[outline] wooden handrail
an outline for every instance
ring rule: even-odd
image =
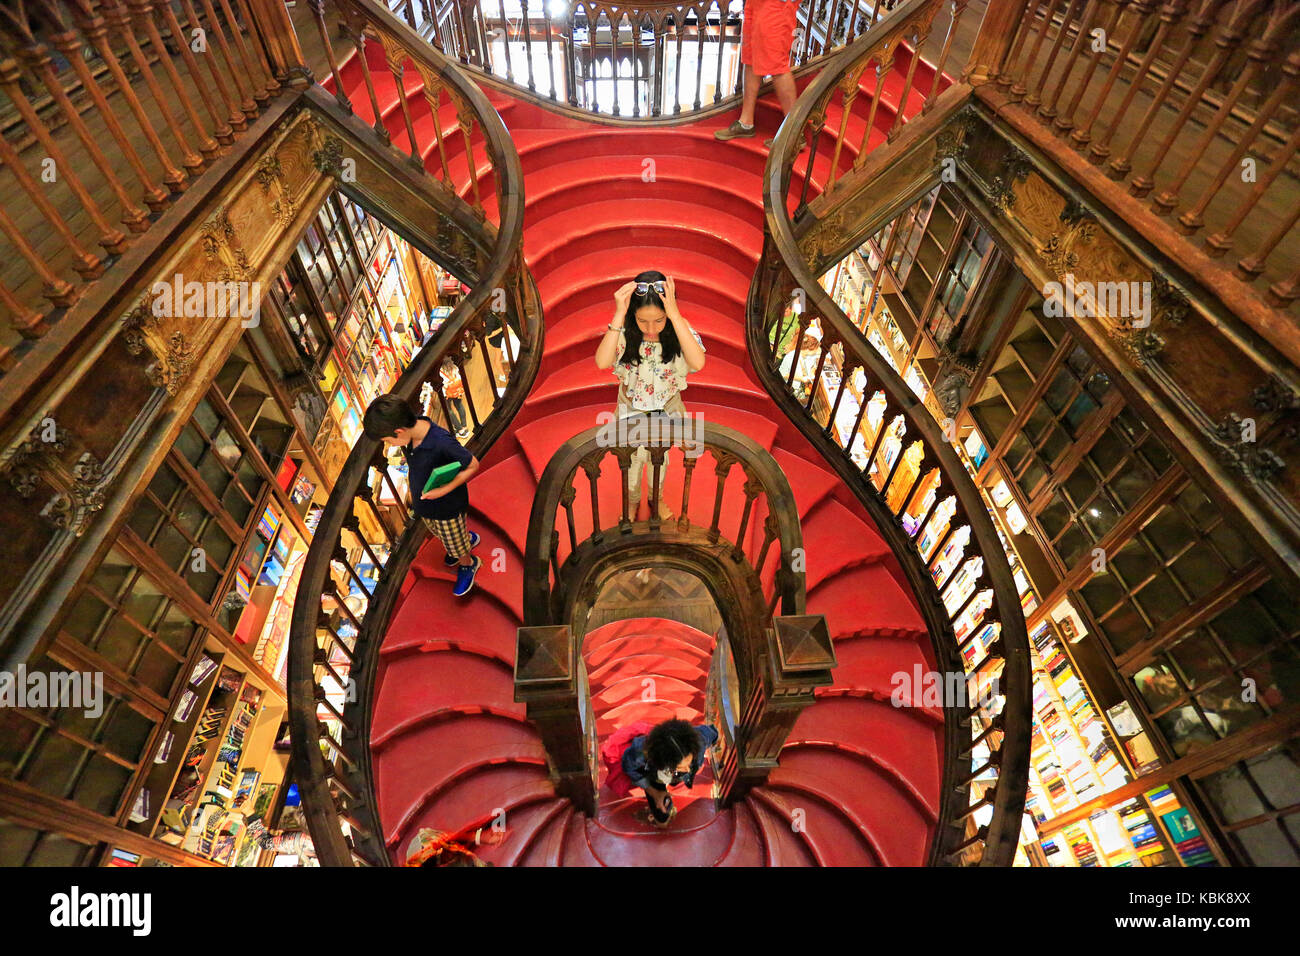
[[[390,0],[388,7],[430,43],[467,66],[504,81],[519,94],[563,107],[624,119],[651,121],[732,107],[741,95],[742,71],[738,58],[743,0],[638,0],[630,4],[585,0],[567,4],[557,18],[550,0],[521,0],[521,17],[510,19],[501,0],[466,0],[445,6],[412,0]],[[867,29],[898,0],[838,2],[800,0],[798,19],[799,42],[792,47],[791,64],[796,71],[816,66]],[[522,54],[513,51],[521,43],[526,48]]]
[[[936,27],[953,34],[965,5],[912,0],[899,6],[835,58],[801,96],[778,133],[764,176],[765,236],[763,256],[749,293],[746,330],[747,346],[759,379],[775,401],[836,469],[874,519],[916,593],[941,669],[962,674],[962,648],[988,652],[980,668],[969,676],[980,688],[996,677],[1000,694],[1002,729],[983,740],[987,755],[958,757],[983,728],[971,728],[973,712],[969,707],[948,707],[939,830],[931,848],[931,863],[943,863],[959,844],[983,865],[1009,865],[1016,849],[1028,778],[1030,723],[1030,659],[1024,619],[1005,554],[982,497],[926,407],[827,295],[800,248],[790,205],[806,208],[813,176],[805,174],[799,196],[790,191],[796,157],[805,141],[812,143],[806,169],[813,169],[820,148],[832,150],[824,195],[834,197],[837,179],[863,164],[885,74],[900,43],[918,51]],[[822,423],[813,409],[813,394],[802,400],[793,391],[799,346],[815,317],[822,333],[814,385],[832,347],[842,348],[844,374],[831,409],[839,411],[847,384],[860,374],[865,378],[860,411],[846,432],[830,414]],[[998,777],[984,839],[966,840],[967,817],[972,815],[964,783],[971,770],[995,757]],[[864,75],[873,68],[877,77],[868,128],[860,144],[846,141],[848,113]],[[795,331],[793,366],[781,376],[777,351],[786,331]],[[945,41],[923,112],[930,108],[951,45]],[[964,594],[956,589],[963,575],[989,582]],[[888,143],[905,123],[900,109],[890,124]],[[827,121],[832,106],[839,106],[838,130]],[[910,69],[901,98],[909,96],[914,71]]]
[[[362,436],[348,455],[324,509],[302,569],[291,622],[288,683],[294,767],[320,864],[350,867],[355,855],[371,865],[388,865],[370,770],[369,721],[378,649],[406,573],[426,534],[421,522],[411,521],[391,545],[372,590],[351,609],[335,584],[331,566],[342,562],[347,583],[365,580],[347,559],[346,540],[363,543],[361,522],[387,528],[376,494],[393,493],[400,483],[381,453],[381,444]],[[452,178],[437,144],[418,143],[412,133],[406,157],[416,173],[441,183],[465,208],[455,223],[469,248],[489,251],[478,260],[462,259],[452,269],[472,287],[431,341],[424,345],[390,390],[410,402],[447,409],[440,369],[451,360],[467,383],[470,366],[480,360],[492,386],[491,408],[473,408],[475,430],[466,447],[481,460],[519,409],[540,368],[543,329],[540,301],[522,258],[523,175],[513,143],[487,97],[449,60],[382,9],[354,0],[332,0],[329,11],[339,16],[363,58],[365,40],[382,44],[386,62],[399,80],[408,66],[421,74],[434,113],[451,105],[469,160],[460,180]],[[318,717],[317,693],[343,693],[315,662],[321,641],[327,660],[336,649],[351,662],[340,738],[324,739]],[[510,372],[502,390],[486,346],[489,321],[500,323]],[[487,222],[477,169],[491,167],[496,192],[498,225]],[[351,847],[340,829],[345,816],[360,822],[368,834],[354,832]],[[324,3],[316,3],[317,22],[327,47],[331,41]],[[367,129],[373,148],[394,149],[385,134]],[[353,793],[336,795],[326,783],[330,775]],[[336,84],[334,102],[350,114],[350,103]],[[329,753],[341,746],[342,767],[335,768]],[[413,128],[405,95],[402,106],[408,132]],[[482,143],[471,141],[470,128],[481,131]],[[476,147],[487,153],[481,161],[475,157]],[[363,136],[354,123],[347,133]]]

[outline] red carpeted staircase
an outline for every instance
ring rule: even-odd
[[[453,599],[440,545],[433,541],[417,556],[381,651],[371,741],[382,826],[395,861],[420,826],[455,830],[489,821],[503,812],[508,837],[483,855],[502,865],[923,865],[940,803],[942,713],[932,708],[891,706],[891,674],[933,668],[927,633],[891,555],[863,509],[755,382],[743,343],[744,304],[762,243],[762,137],[774,131],[780,115],[766,99],[760,106],[758,137],[722,144],[711,137],[733,114],[670,127],[631,128],[563,117],[489,89],[518,149],[525,174],[525,254],[543,298],[547,326],[543,367],[533,391],[509,432],[492,449],[470,491],[484,566],[470,597]],[[728,810],[715,810],[706,769],[692,793],[674,796],[680,811],[668,833],[652,829],[639,813],[644,800],[603,801],[597,819],[588,819],[553,793],[540,740],[513,699],[512,669],[516,630],[522,622],[522,549],[537,481],[552,453],[614,403],[615,380],[592,362],[618,284],[647,267],[675,276],[682,312],[704,339],[708,362],[683,395],[689,410],[746,433],[772,454],[786,473],[797,500],[807,558],[808,610],[825,615],[836,643],[835,683],[802,715],[768,783]],[[700,721],[713,637],[672,622],[628,619],[588,633],[584,647],[601,738],[630,721],[677,716]],[[396,142],[406,142],[395,87],[373,46],[381,109]],[[884,138],[908,64],[901,50],[875,121],[873,143]],[[344,65],[344,84],[361,118],[372,122],[357,62]],[[421,96],[411,95],[417,134],[428,156],[435,146],[431,118]],[[871,99],[865,85],[848,128],[862,130]],[[680,502],[679,478],[669,478],[669,505]],[[654,678],[654,700],[642,701],[645,677]],[[916,87],[928,91],[931,79],[921,64]],[[907,113],[920,110],[921,96],[912,94]],[[415,71],[407,71],[410,92],[419,90]]]

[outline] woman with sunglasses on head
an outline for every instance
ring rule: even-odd
[[[657,271],[644,271],[615,291],[615,312],[602,336],[594,359],[599,370],[611,369],[619,384],[617,411],[619,418],[639,413],[662,412],[672,415],[686,414],[680,394],[687,386],[687,375],[703,368],[706,354],[700,338],[684,319],[677,304],[674,280]],[[650,462],[650,452],[642,447],[633,458],[629,474],[629,512],[634,520],[639,505],[642,474]],[[662,498],[668,456],[659,470],[660,518],[672,517]]]

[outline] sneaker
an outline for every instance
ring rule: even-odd
[[[730,126],[723,130],[718,130],[713,133],[716,140],[723,141],[728,141],[737,138],[753,138],[756,134],[756,126],[750,126],[747,127],[741,124],[739,120],[735,120]]]
[[[471,590],[474,584],[476,575],[482,564],[482,559],[476,556],[471,566],[461,566],[458,572],[453,594],[458,597],[463,597]]]
[[[444,563],[448,568],[455,567],[459,564],[459,558],[449,555],[445,555],[444,559]],[[477,547],[480,541],[480,534],[470,531],[471,547],[471,551]]]

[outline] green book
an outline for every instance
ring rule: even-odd
[[[450,482],[462,466],[460,462],[454,461],[433,469],[423,489],[422,494]]]

